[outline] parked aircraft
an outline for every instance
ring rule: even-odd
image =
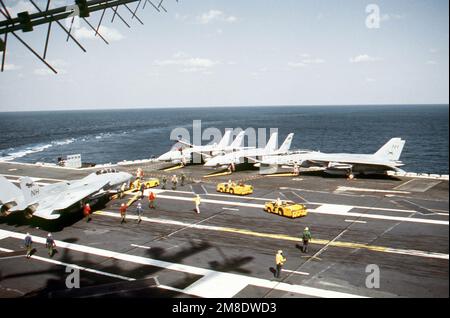
[[[272,156],[268,156],[264,158],[256,164],[257,167],[268,166],[288,166],[309,167],[316,166],[325,168],[324,171],[329,174],[346,175],[353,178],[354,173],[369,174],[375,174],[384,173],[389,170],[398,171],[403,171],[399,168],[404,164],[399,160],[406,141],[399,138],[393,138],[373,154],[360,154],[338,153],[324,153],[316,151],[301,151],[294,153],[284,155]]]
[[[278,133],[273,133],[270,138],[265,148],[244,149],[239,151],[217,156],[212,158],[205,163],[205,167],[216,167],[227,166],[233,164],[239,164],[245,162],[245,160],[256,162],[258,162],[258,158],[262,158],[262,159],[266,156],[286,154],[290,149],[294,134],[293,133],[289,134],[283,143],[281,147],[277,148]]]
[[[52,220],[59,218],[62,212],[81,208],[82,204],[92,201],[109,194],[119,189],[124,183],[128,183],[132,177],[129,173],[119,172],[114,169],[105,169],[91,174],[82,179],[65,182],[60,182],[40,187],[30,177],[24,177],[20,179],[20,188],[2,176],[0,176],[0,207],[1,215],[4,216],[17,212],[24,212],[27,218],[36,217]]]
[[[158,161],[163,161],[177,163],[186,163],[191,162],[194,154],[202,155],[204,161],[206,161],[217,155],[223,154],[244,149],[243,146],[245,131],[240,132],[232,143],[230,143],[231,139],[231,135],[232,131],[227,130],[222,138],[219,143],[215,143],[210,145],[200,146],[193,145],[184,141],[180,140],[179,142],[179,146],[164,154],[157,158]]]

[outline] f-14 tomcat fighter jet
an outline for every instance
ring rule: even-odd
[[[24,177],[20,179],[20,188],[2,176],[0,176],[0,207],[1,215],[4,216],[17,212],[23,212],[27,218],[37,217],[49,220],[53,220],[59,218],[61,213],[76,210],[80,210],[83,203],[91,202],[115,192],[125,183],[129,184],[132,175],[124,172],[119,172],[114,169],[105,169],[91,174],[82,179],[58,183],[42,186],[38,186],[30,177]]]
[[[268,156],[264,158],[255,165],[258,167],[277,166],[292,166],[296,165],[300,167],[323,167],[325,172],[329,174],[340,175],[345,175],[352,178],[354,173],[369,174],[375,174],[384,173],[389,170],[396,171],[402,171],[399,167],[403,166],[403,162],[399,161],[403,148],[405,144],[405,140],[398,138],[392,138],[376,152],[372,154],[327,153],[315,151],[300,151],[289,154],[276,156]]]
[[[239,151],[225,154],[214,157],[206,162],[204,166],[209,167],[225,167],[231,164],[238,164],[242,163],[246,160],[253,162],[258,162],[259,158],[263,158],[267,156],[276,155],[280,155],[288,153],[289,149],[290,149],[294,134],[293,133],[289,134],[281,146],[277,150],[278,133],[274,132],[269,139],[265,148],[244,149]]]

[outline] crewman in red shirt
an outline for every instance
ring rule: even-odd
[[[124,203],[123,202],[120,208],[121,220],[121,224],[124,223],[126,223],[126,219],[127,205]]]
[[[89,204],[90,203],[86,203],[83,209],[83,214],[86,219],[86,223],[87,222],[91,221],[91,208]]]
[[[149,208],[154,209],[155,209],[155,204],[156,196],[153,191],[150,191],[148,199],[149,199]]]

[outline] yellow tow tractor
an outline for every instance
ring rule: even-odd
[[[302,217],[307,215],[307,211],[306,207],[302,204],[298,204],[291,201],[286,201],[282,200],[281,202],[274,201],[268,202],[265,205],[264,210],[269,213],[272,213],[287,217],[294,218]]]
[[[143,181],[145,185],[145,189],[153,188],[159,186],[160,184],[160,183],[159,179],[155,178],[153,178],[146,180],[142,181],[142,180],[138,178],[134,182],[130,184],[130,190],[131,190],[135,191],[140,189]]]
[[[231,183],[219,183],[217,186],[217,191],[223,193],[228,193],[234,195],[248,195],[253,193],[253,186],[240,183],[241,184]]]

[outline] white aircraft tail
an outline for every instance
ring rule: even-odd
[[[12,202],[10,201],[14,201],[22,195],[22,193],[19,188],[3,176],[0,176],[0,205],[6,204]]]
[[[226,130],[222,138],[219,142],[217,146],[220,149],[222,149],[226,147],[230,144],[231,131],[230,130]]]
[[[231,142],[230,148],[235,149],[243,147],[244,141],[245,131],[241,131],[236,137],[232,143]]]
[[[32,179],[28,177],[25,177],[20,179],[20,187],[22,191],[24,196],[25,202],[29,204],[33,202],[39,194],[40,192],[40,188]]]
[[[275,132],[270,136],[270,138],[265,148],[265,151],[270,153],[275,152],[277,148],[278,138],[278,134],[279,133]]]
[[[278,151],[280,153],[287,153],[290,149],[293,139],[294,133],[290,133],[285,140],[281,146]]]
[[[401,155],[403,148],[405,144],[405,140],[403,140],[400,138],[393,138],[390,140],[375,153],[375,156],[381,157],[393,161],[398,161]]]

